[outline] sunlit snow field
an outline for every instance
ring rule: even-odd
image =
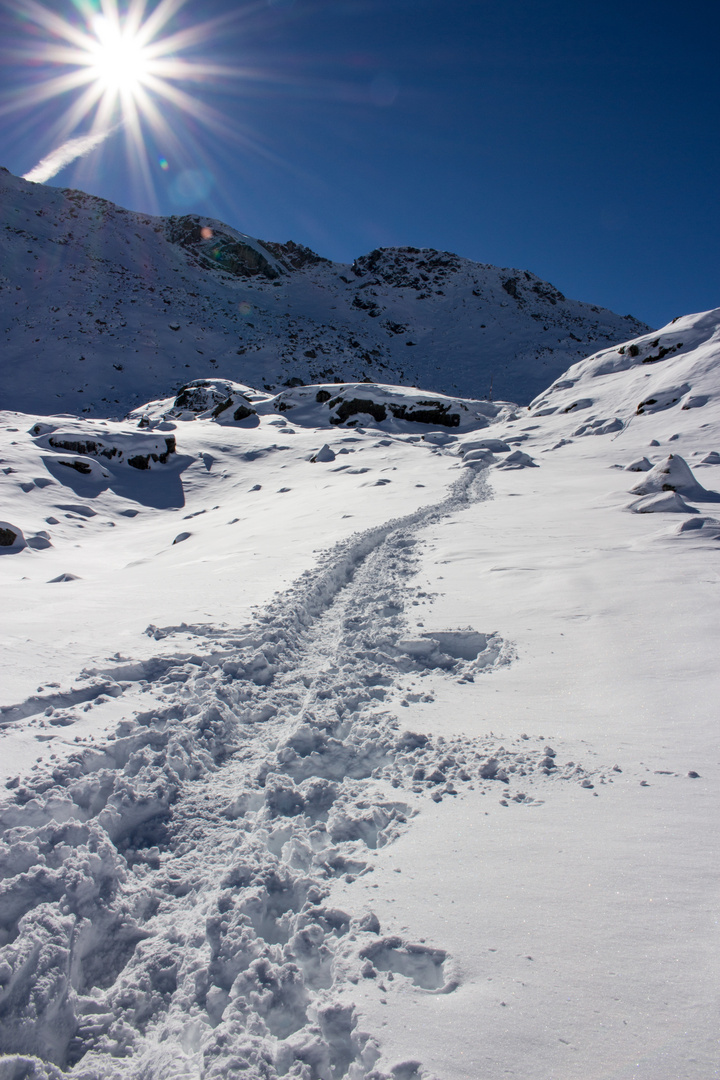
[[[704,1080],[720,1074],[717,1031],[718,701],[718,541],[720,533],[719,311],[686,319],[576,365],[529,408],[470,412],[456,427],[353,415],[355,426],[328,423],[327,409],[299,391],[280,411],[258,392],[256,416],[232,423],[158,402],[105,430],[130,433],[145,453],[172,436],[176,450],[142,470],[101,454],[53,447],[48,438],[102,432],[99,422],[3,413],[0,437],[3,524],[20,538],[0,559],[4,598],[0,744],[6,788],[0,930],[1,1078],[290,1077],[306,1080],[510,1077]],[[350,392],[376,402],[390,391],[359,385]]]

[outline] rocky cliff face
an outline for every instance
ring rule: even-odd
[[[333,263],[299,244],[260,241],[213,220],[194,215],[162,219],[131,212],[84,193],[29,183],[1,170],[0,206],[3,243],[0,252],[0,332],[4,344],[0,378],[0,405],[9,409],[121,416],[142,401],[166,396],[191,379],[221,376],[268,389],[317,381],[402,383],[474,398],[495,397],[526,403],[571,364],[602,347],[624,341],[649,329],[633,318],[565,298],[557,289],[528,272],[477,264],[450,253],[410,248],[378,249],[347,265]]]

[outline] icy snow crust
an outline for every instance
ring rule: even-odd
[[[214,220],[191,216],[162,219],[131,212],[81,192],[28,183],[0,169],[4,229],[0,265],[0,303],[4,334],[0,400],[3,407],[43,413],[69,412],[118,418],[150,399],[164,397],[189,379],[223,377],[276,392],[285,384],[363,381],[411,385],[464,397],[528,401],[562,371],[599,344],[617,343],[648,328],[634,319],[570,299],[531,273],[481,264],[430,249],[395,248],[375,251],[348,265],[331,263],[300,245],[263,243]]]
[[[139,408],[123,422],[4,413],[0,430],[4,529],[23,539],[0,546],[6,613],[0,724],[6,790],[0,867],[0,1077],[88,1080],[233,1077],[330,1080],[611,1075],[627,1080],[706,1080],[717,1068],[710,874],[717,863],[717,606],[706,602],[717,576],[720,421],[717,405],[719,312],[695,316],[575,366],[527,411],[386,385],[328,384],[269,393],[229,379],[211,379]],[[410,416],[434,401],[432,423]]]

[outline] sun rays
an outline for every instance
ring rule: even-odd
[[[192,23],[183,17],[188,0],[163,0],[148,12],[146,0],[133,0],[122,10],[116,0],[75,0],[67,19],[35,0],[18,0],[12,5],[25,26],[33,32],[11,50],[15,59],[32,66],[33,81],[0,109],[5,114],[66,97],[68,105],[46,137],[58,148],[43,159],[44,171],[26,174],[31,179],[48,179],[57,160],[56,172],[71,160],[88,152],[119,128],[124,128],[129,155],[150,184],[150,168],[145,135],[148,129],[166,157],[174,153],[187,155],[187,138],[181,139],[171,116],[180,114],[211,131],[228,133],[228,120],[192,92],[192,84],[205,85],[242,74],[237,67],[208,62],[198,55],[200,46],[220,36],[225,18]]]

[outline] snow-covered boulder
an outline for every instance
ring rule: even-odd
[[[15,525],[5,521],[0,521],[0,554],[11,554],[19,552],[26,547],[26,541],[22,529]]]
[[[493,464],[498,460],[490,449],[476,449],[470,451],[464,455],[463,461],[463,465],[467,467],[476,467]]]
[[[191,382],[180,388],[171,406],[164,415],[178,420],[191,420],[198,418],[215,420],[221,424],[238,423],[255,415],[255,410],[248,395],[253,391],[244,385],[227,380],[217,379],[199,379]]]
[[[497,469],[519,469],[529,467],[538,467],[536,462],[527,454],[519,450],[516,450],[511,453],[502,461],[497,464]]]
[[[318,462],[322,463],[331,462],[336,459],[336,455],[326,442],[316,454],[311,457],[311,462]]]
[[[461,453],[466,455],[475,450],[489,450],[495,453],[503,453],[511,451],[511,445],[504,440],[499,438],[491,438],[472,439],[462,442],[458,448]]]
[[[66,477],[71,473],[64,470],[70,470],[78,476],[92,483],[105,484],[110,476],[109,472],[97,461],[93,458],[82,455],[60,454],[56,456],[43,455],[42,459],[48,470],[62,480]]]
[[[701,497],[707,494],[706,489],[698,483],[686,461],[680,455],[672,454],[650,469],[641,481],[631,489],[631,494],[646,495],[662,492],[679,492],[689,497]]]
[[[104,467],[111,463],[113,467],[126,465],[139,470],[147,470],[158,464],[164,465],[176,452],[176,441],[174,435],[166,431],[145,433],[143,429],[148,426],[141,423],[139,430],[110,422],[70,421],[60,420],[56,423],[37,423],[29,430],[37,446],[59,455],[55,460],[74,469],[80,474],[96,479],[101,478],[88,462],[100,462]],[[103,478],[108,476],[107,472],[102,471]]]

